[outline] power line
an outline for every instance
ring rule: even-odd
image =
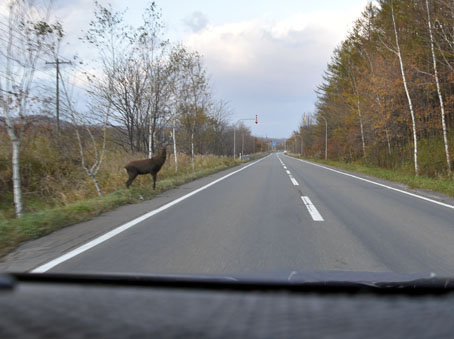
[[[84,79],[73,74],[69,74],[73,77],[83,82],[87,85],[91,85],[88,81]],[[47,76],[51,76],[50,74],[42,70],[35,68],[35,72],[38,72],[46,75]],[[16,46],[18,45],[13,44],[14,47],[18,49],[18,50],[25,51],[22,47]],[[42,62],[47,62],[43,57],[39,56],[37,56],[37,59],[44,61]],[[83,90],[87,90],[86,89],[75,84],[73,84],[74,86],[79,88]],[[83,70],[79,67],[76,67],[82,72],[86,72],[87,71]],[[1,37],[0,36],[0,40],[4,41],[5,42],[9,42]],[[18,77],[20,77],[21,76],[16,73],[11,73],[14,75]],[[13,82],[17,84],[16,80],[15,82],[14,80]]]
[[[75,73],[71,73],[68,71],[63,70],[62,72],[66,74],[69,78],[70,77],[74,78],[82,82],[88,87],[92,85],[88,80],[84,78],[74,74]],[[77,87],[81,88],[80,86],[74,85]]]
[[[59,57],[59,58],[62,62],[69,63],[70,63],[74,66],[72,67],[82,73],[89,73],[89,72],[78,65],[76,64],[72,64],[72,61],[70,59],[63,57]],[[15,38],[22,43],[27,44],[31,44],[35,47],[39,47],[37,44],[32,41],[24,41],[23,39],[16,36]],[[17,44],[13,43],[12,45],[19,50],[24,51],[26,49],[22,46],[18,46]],[[41,52],[49,57],[50,57],[54,58],[55,56],[50,53],[44,50]],[[5,38],[0,36],[0,40],[5,41],[3,42],[9,43],[9,41]],[[45,62],[47,61],[41,56],[37,56],[37,58]],[[10,32],[8,32],[2,28],[0,26],[0,31],[2,31],[8,34],[10,34]],[[79,80],[84,81],[84,79],[80,78],[79,79]],[[22,35],[20,36],[24,37],[26,36]],[[5,25],[5,24],[0,22],[0,23]],[[88,81],[87,84],[89,84]]]
[[[67,58],[63,57],[58,58],[63,62],[72,64],[72,68],[82,73],[86,74],[90,74],[90,72],[76,64],[73,64],[71,60]],[[31,44],[35,47],[40,47],[32,41],[24,41],[25,36],[20,32],[13,30],[16,34],[17,33],[20,37],[12,35],[16,38],[15,39],[25,44]],[[75,78],[83,83],[88,87],[92,85],[87,79],[71,74],[71,77]],[[12,45],[18,50],[25,51],[24,47],[18,45],[13,43]],[[55,56],[48,52],[43,51],[42,52],[49,57],[54,58]],[[0,26],[0,30],[7,34],[11,34],[8,31],[1,27]],[[9,43],[9,41],[4,38],[0,36],[0,40],[5,41],[3,42]],[[41,56],[37,56],[37,58],[45,62],[47,61]],[[86,89],[74,84],[73,85],[83,90]],[[0,22],[3,25],[9,28],[7,24]],[[65,71],[62,72],[68,75],[70,74]]]
[[[2,31],[8,35],[11,34],[11,35],[14,39],[15,40],[20,42],[20,43],[35,47],[36,48],[40,48],[41,46],[34,41],[30,40],[28,41],[23,39],[25,38],[26,40],[26,36],[20,34],[21,38],[4,29],[0,27],[0,31]],[[24,47],[20,46],[16,44],[12,43],[13,46],[18,49],[24,51]],[[42,53],[47,55],[48,56],[52,57],[52,55],[49,51],[42,50]],[[9,42],[6,37],[1,37],[0,35],[0,40],[5,41],[3,42],[9,43]]]

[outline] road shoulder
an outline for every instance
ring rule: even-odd
[[[102,235],[131,220],[160,207],[193,191],[211,182],[250,164],[246,163],[207,176],[182,185],[176,188],[164,192],[152,199],[136,204],[125,205],[104,213],[88,221],[72,225],[59,230],[38,239],[30,241],[24,243],[4,257],[0,263],[0,272],[26,272],[67,252],[84,244],[89,241]]]

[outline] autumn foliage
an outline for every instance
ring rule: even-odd
[[[360,17],[354,24],[348,36],[334,52],[325,72],[322,83],[317,90],[318,97],[313,124],[303,121],[289,142],[295,150],[309,156],[323,157],[325,144],[325,123],[322,117],[327,118],[328,130],[328,158],[337,160],[361,161],[374,166],[414,171],[414,156],[415,145],[413,135],[414,129],[419,150],[417,159],[420,174],[432,176],[449,175],[453,168],[454,138],[452,134],[454,130],[454,22],[452,18],[454,3],[446,1],[393,1],[385,0],[368,4]],[[412,124],[410,102],[415,115],[415,129]],[[402,68],[397,53],[399,46],[402,63]],[[302,146],[296,136],[303,136]],[[408,96],[405,90],[404,81],[408,89]],[[430,52],[432,43],[434,53]],[[429,17],[431,25],[429,30]]]

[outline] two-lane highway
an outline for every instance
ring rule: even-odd
[[[297,271],[316,271],[333,270],[410,273],[415,272],[433,272],[446,275],[454,275],[454,209],[350,176],[280,154],[271,155],[245,167],[183,199],[161,209],[88,246],[76,249],[49,265],[38,267],[36,271],[67,272],[133,272],[160,274],[188,274],[259,275]]]

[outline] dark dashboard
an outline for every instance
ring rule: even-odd
[[[330,281],[301,283],[254,281],[233,281],[229,279],[204,277],[200,278],[189,277],[43,274],[17,274],[3,276],[0,282],[0,338],[244,338],[292,338],[305,337],[328,338],[340,337],[357,338],[452,338],[454,331],[454,282],[446,279],[424,279],[408,282],[356,283]]]

